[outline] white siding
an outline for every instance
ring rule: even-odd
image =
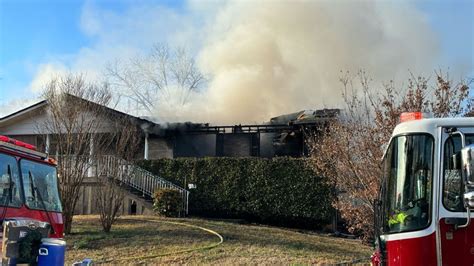
[[[10,119],[4,122],[0,122],[0,135],[40,135],[52,133],[47,131],[44,127],[44,125],[47,120],[47,114],[42,107],[41,109],[34,109],[29,112],[22,114],[17,117]],[[105,119],[99,123],[98,128],[94,129],[96,133],[106,133],[111,132],[113,123],[109,120]],[[86,114],[85,117],[87,118],[91,118],[94,116],[91,114]]]

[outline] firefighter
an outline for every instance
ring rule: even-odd
[[[389,221],[388,222],[389,226],[392,226],[396,224],[404,224],[406,219],[408,216],[407,214],[401,211],[398,211],[389,217]]]

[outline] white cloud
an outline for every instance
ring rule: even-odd
[[[121,12],[113,12],[99,8],[91,2],[87,2],[83,7],[80,20],[80,29],[91,39],[91,45],[82,47],[75,53],[67,56],[59,55],[55,58],[51,58],[51,62],[45,62],[37,67],[36,74],[31,84],[34,91],[38,90],[37,86],[50,77],[66,72],[78,72],[83,74],[91,80],[103,78],[103,73],[105,65],[116,60],[126,60],[132,57],[145,52],[151,48],[154,43],[165,42],[171,45],[188,45],[193,48],[195,43],[190,43],[191,39],[196,40],[192,35],[197,31],[193,29],[195,25],[193,15],[181,14],[169,8],[160,5],[146,4],[137,5],[131,4],[129,8]]]
[[[9,103],[4,104],[0,104],[0,118],[2,118],[8,115],[27,107],[40,101],[42,99],[34,98],[30,98],[28,99],[20,99],[7,102]]]

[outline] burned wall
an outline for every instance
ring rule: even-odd
[[[216,156],[216,134],[184,134],[182,135],[175,136],[174,141],[174,157],[212,157]]]
[[[182,134],[172,137],[155,137],[149,140],[149,159],[169,158],[190,157],[257,157],[272,158],[276,156],[281,156],[300,157],[304,155],[304,140],[302,134],[293,132],[263,132],[259,133],[204,133]]]
[[[275,139],[275,133],[260,133],[260,148],[259,146],[260,157],[269,158],[271,158],[275,156],[275,152],[273,142],[274,137]]]
[[[174,156],[173,143],[167,139],[163,138],[150,138],[148,143],[149,147],[148,154],[149,159],[153,160],[154,159],[169,158],[173,158]]]
[[[259,156],[259,138],[258,134],[254,133],[229,133],[225,134],[217,134],[217,148],[216,155],[226,157],[240,157]]]

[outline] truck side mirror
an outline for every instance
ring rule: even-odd
[[[465,184],[465,185],[470,186],[474,186],[474,144],[470,144],[465,147],[461,150],[462,174]]]
[[[466,207],[467,208],[474,209],[474,191],[472,191],[464,194],[464,203]]]
[[[471,144],[464,147],[461,151],[462,172],[462,176],[464,181],[464,184],[467,190],[464,194],[463,198],[465,207],[469,209],[474,209],[474,191],[472,190],[474,187],[474,145]]]

